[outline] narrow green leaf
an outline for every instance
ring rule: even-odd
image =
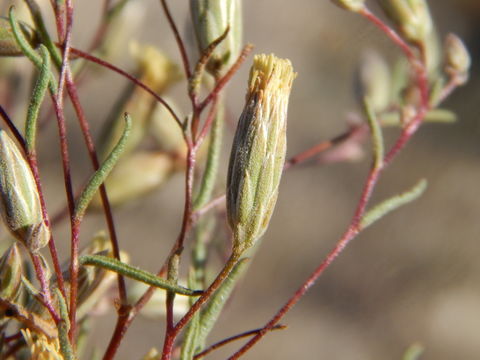
[[[100,267],[120,274],[127,277],[144,283],[148,285],[170,291],[180,295],[191,296],[198,296],[202,294],[202,291],[195,291],[172,283],[151,273],[133,266],[124,263],[116,259],[110,257],[99,255],[84,255],[79,258],[80,263],[83,265],[91,265]]]
[[[40,8],[38,4],[35,0],[24,0],[28,7],[37,30],[38,30],[40,37],[42,41],[48,49],[50,53],[54,60],[56,67],[60,68],[62,61],[62,57],[59,50],[55,45],[50,36],[42,16]]]
[[[384,146],[383,135],[382,130],[374,112],[367,98],[364,98],[364,109],[367,119],[371,134],[373,146],[373,155],[374,167],[378,169],[383,166],[384,150]]]
[[[180,360],[190,360],[194,358],[195,353],[201,350],[198,346],[199,335],[200,327],[200,315],[198,311],[192,318],[188,325],[182,342],[182,346]]]
[[[436,123],[449,124],[453,123],[457,121],[457,117],[455,113],[451,111],[446,109],[439,108],[437,109],[433,109],[427,112],[424,119],[424,122],[431,123]],[[382,114],[380,119],[379,119],[382,126],[398,126],[402,125],[399,112],[387,112],[389,113]]]
[[[30,152],[34,151],[35,147],[37,121],[40,108],[45,96],[50,80],[50,56],[48,50],[42,45],[40,45],[40,51],[42,58],[42,64],[39,76],[32,94],[30,104],[28,108],[25,132],[25,139],[27,150]]]
[[[60,350],[65,360],[75,360],[76,358],[69,340],[68,333],[70,328],[70,324],[68,310],[67,306],[66,301],[61,292],[57,287],[55,291],[57,297],[61,320],[58,324],[58,334],[60,346]]]
[[[197,339],[197,343],[202,349],[204,348],[206,339],[217,320],[232,292],[237,281],[246,269],[250,258],[243,258],[236,264],[228,276],[216,292],[214,293],[201,313],[200,327]]]
[[[219,104],[216,116],[213,122],[210,136],[207,160],[199,191],[193,203],[193,209],[198,210],[207,204],[211,197],[216,182],[220,158],[222,140],[224,117],[224,108],[222,104]]]
[[[95,194],[115,165],[119,159],[125,147],[132,125],[132,121],[129,114],[125,113],[125,127],[121,137],[118,142],[99,169],[93,174],[84,189],[77,202],[74,215],[77,220],[80,220],[83,216],[88,206]]]
[[[425,117],[424,121],[428,122],[443,123],[452,123],[456,122],[457,118],[456,114],[450,110],[438,108],[439,109],[434,109],[429,111],[425,116]]]
[[[403,357],[403,360],[419,360],[420,356],[422,355],[424,351],[424,347],[420,344],[416,343],[416,344],[411,345],[406,351]]]
[[[413,201],[419,197],[425,190],[427,186],[427,182],[425,179],[421,179],[415,186],[409,190],[401,194],[392,197],[384,201],[377,205],[366,213],[363,217],[360,223],[360,229],[363,229],[369,226],[390,212],[395,210],[400,207]]]
[[[17,19],[14,6],[11,6],[9,12],[9,18],[13,34],[18,44],[27,58],[39,69],[41,69],[43,64],[42,58],[35,51],[31,46],[21,30],[20,26]],[[56,82],[54,76],[52,72],[50,72],[50,76],[49,89],[52,94],[56,94],[57,90]]]

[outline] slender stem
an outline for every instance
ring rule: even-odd
[[[172,356],[172,353],[175,341],[182,329],[186,326],[193,316],[209,299],[227,277],[239,259],[240,255],[236,253],[233,253],[228,260],[221,271],[213,282],[190,308],[186,314],[180,319],[171,332],[169,332],[165,338],[162,356],[161,360],[170,360]]]
[[[206,106],[212,102],[214,98],[218,96],[221,91],[231,79],[238,70],[253,49],[253,44],[247,44],[243,49],[236,61],[227,73],[217,81],[215,87],[199,105],[199,111],[202,111]]]
[[[47,308],[49,312],[56,324],[58,324],[61,320],[61,319],[56,310],[52,302],[52,296],[50,291],[49,282],[47,278],[40,258],[38,255],[32,253],[30,254],[37,278],[40,284],[42,296],[41,297],[43,305]]]
[[[320,153],[330,149],[338,144],[343,143],[353,138],[353,137],[366,129],[366,124],[361,125],[353,126],[346,132],[326,141],[319,143],[308,149],[303,151],[287,160],[284,166],[284,170],[288,169],[294,165],[297,165],[304,162]]]
[[[196,139],[195,142],[195,147],[198,148],[202,143],[208,134],[211,128],[211,126],[215,117],[217,113],[218,107],[218,95],[217,95],[212,98],[212,102],[209,113],[208,114],[203,127],[202,128],[200,133]],[[193,133],[192,131],[192,136],[196,136]]]
[[[255,335],[263,330],[260,328],[241,333],[227,338],[216,343],[212,345],[203,351],[195,355],[193,358],[195,360],[202,358],[217,349],[234,341],[242,339],[250,336]],[[270,331],[278,330],[282,330],[288,327],[284,325],[277,325],[271,328]]]
[[[80,102],[75,84],[71,76],[70,72],[67,77],[67,89],[81,126],[85,141],[94,170],[96,171],[100,166],[94,143],[91,134],[88,122]],[[111,207],[106,191],[105,186],[101,184],[100,191],[101,197],[112,246],[114,257],[120,260],[120,249],[118,241],[118,236],[116,230]],[[119,296],[122,303],[126,303],[126,289],[125,282],[122,276],[118,275]]]
[[[425,65],[412,50],[410,46],[390,27],[368,9],[366,7],[359,12],[359,13],[376,26],[391,39],[394,44],[400,47],[403,52],[410,63],[416,74],[417,78],[417,84],[420,91],[420,94],[422,106],[428,106],[429,98],[428,100],[429,90],[427,73],[425,70]]]
[[[443,88],[438,98],[432,106],[433,107],[435,107],[443,102],[446,98],[450,96],[450,95],[461,83],[457,76],[451,76],[448,82]]]
[[[65,2],[61,1],[53,0],[51,0],[51,3],[54,10],[58,37],[62,42],[64,37],[65,31],[65,20],[64,22],[65,14]]]
[[[195,211],[192,216],[194,222],[198,220],[199,218],[212,209],[225,203],[226,195],[224,194],[215,198],[208,203],[204,206]]]
[[[174,20],[172,16],[169,8],[165,0],[160,0],[162,7],[170,27],[177,43],[181,57],[184,69],[185,74],[187,79],[190,79],[191,75],[191,71],[188,56],[186,51],[185,46]]]
[[[75,48],[71,48],[71,53],[92,62],[109,69],[117,73],[126,78],[136,85],[140,87],[146,91],[150,94],[158,101],[165,106],[167,110],[172,116],[180,127],[183,128],[183,124],[179,117],[174,111],[172,107],[162,98],[154,91],[141,81],[125,71],[106,61]]]
[[[104,0],[103,4],[102,9],[101,19],[97,28],[94,34],[93,39],[89,47],[89,52],[93,51],[100,45],[109,25],[109,23],[108,19],[110,6],[112,2],[112,0]]]

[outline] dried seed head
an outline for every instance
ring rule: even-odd
[[[365,6],[365,0],[332,0],[333,3],[342,8],[350,11],[357,12],[361,11]]]
[[[467,81],[469,70],[471,63],[471,59],[468,51],[461,39],[457,35],[453,34],[448,34],[445,40],[444,51],[445,72],[451,76],[460,76],[462,83]]]
[[[234,234],[234,251],[241,252],[252,246],[257,239],[261,237],[267,228],[276,202],[279,184],[284,164],[286,148],[286,126],[288,102],[293,80],[296,75],[289,60],[277,58],[273,55],[256,55],[250,73],[249,85],[246,98],[246,103],[238,124],[232,147],[227,182],[227,211],[229,223]]]
[[[378,0],[379,4],[384,10],[387,15],[395,24],[400,32],[407,40],[417,44],[424,44],[427,42],[433,31],[433,23],[426,0]]]
[[[242,19],[241,0],[190,0],[191,15],[198,44],[199,49],[201,53],[214,41],[218,39],[229,28],[228,35],[216,49],[209,63],[209,70],[216,70],[223,66],[228,66],[234,63],[240,53],[242,44]]]
[[[13,244],[3,255],[0,259],[0,296],[1,298],[14,301],[19,296],[22,280],[22,261],[16,244]]]
[[[16,41],[11,28],[9,19],[5,17],[0,17],[0,56],[22,56],[23,54],[22,50],[18,45]],[[39,45],[39,41],[34,30],[23,22],[19,22],[20,28],[27,40],[34,48]]]
[[[6,132],[0,129],[0,207],[1,215],[7,227],[14,237],[25,245],[30,251],[35,252],[47,245],[50,237],[50,233],[43,221],[40,201],[35,181],[29,165],[24,158],[14,142],[10,138]]]

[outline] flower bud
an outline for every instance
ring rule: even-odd
[[[3,255],[0,259],[0,297],[7,300],[14,301],[19,296],[22,280],[22,261],[16,244],[13,244]]]
[[[332,0],[333,3],[338,6],[342,8],[350,11],[357,12],[361,10],[365,7],[365,0]]]
[[[10,25],[9,19],[4,17],[0,17],[0,56],[22,56],[23,52],[17,43]],[[33,47],[35,47],[39,44],[38,39],[34,30],[23,22],[19,22],[20,28],[26,38]]]
[[[289,60],[277,58],[273,55],[256,55],[251,69],[245,107],[240,117],[233,143],[230,158],[227,182],[227,208],[228,220],[234,235],[234,251],[240,253],[252,246],[257,239],[261,237],[267,228],[276,202],[280,180],[284,164],[286,149],[286,126],[288,102],[293,80],[296,75]]]
[[[355,88],[359,102],[362,103],[366,97],[373,110],[378,111],[384,110],[389,104],[390,100],[391,78],[390,70],[384,58],[374,51],[370,51],[363,54],[357,69],[355,79]]]
[[[199,49],[201,53],[213,42],[219,38],[229,28],[227,36],[215,50],[208,67],[211,70],[216,70],[223,66],[229,66],[234,63],[240,53],[242,44],[242,21],[241,0],[190,0],[191,15],[198,44]]]
[[[2,218],[10,232],[16,239],[20,241],[32,252],[36,252],[48,244],[50,233],[43,221],[41,206],[38,192],[34,178],[28,163],[24,158],[14,142],[10,138],[6,132],[0,129],[0,210]]]
[[[445,56],[444,54],[445,72],[451,76],[458,75],[466,81],[468,77],[469,70],[471,63],[469,52],[460,38],[454,34],[448,34],[445,41],[444,48]]]
[[[139,151],[131,154],[119,161],[107,178],[105,183],[109,197],[110,202],[114,207],[128,201],[142,196],[162,186],[172,173],[173,169],[173,159],[168,155],[163,153],[143,151]],[[100,197],[97,195],[92,202],[93,207],[100,208],[102,204]]]
[[[416,44],[424,44],[431,35],[433,28],[433,23],[426,0],[378,0],[379,4],[383,8],[389,19],[393,21],[402,35],[408,40]]]

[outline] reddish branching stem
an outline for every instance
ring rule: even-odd
[[[259,328],[261,329],[256,329],[248,331],[229,337],[214,344],[209,347],[203,351],[195,355],[193,358],[195,360],[202,358],[209,354],[215,350],[231,343],[238,340],[243,339],[250,336],[258,334],[263,329]],[[269,331],[283,330],[288,327],[284,325],[276,325]]]
[[[162,7],[170,27],[177,43],[181,57],[184,70],[187,79],[190,79],[191,75],[191,70],[187,52],[186,51],[185,45],[181,37],[176,24],[172,16],[169,8],[165,0],[160,0]]]
[[[241,54],[233,65],[227,73],[217,81],[214,88],[210,93],[199,105],[199,111],[201,111],[212,102],[214,98],[218,96],[218,95],[227,84],[239,69],[253,49],[253,44],[247,44],[242,50]]]
[[[75,48],[71,48],[71,54],[83,58],[88,61],[95,63],[101,66],[109,69],[126,78],[136,85],[143,89],[150,94],[159,102],[166,107],[167,110],[172,116],[180,127],[182,128],[183,126],[182,122],[179,117],[174,111],[172,107],[161,97],[145,84],[141,81],[135,77],[131,75],[125,71],[106,61]]]
[[[349,128],[348,131],[337,136],[332,139],[319,143],[308,149],[292,157],[286,161],[284,166],[284,170],[287,170],[293,166],[303,163],[308,160],[311,159],[319,154],[328,150],[335,146],[346,142],[351,139],[356,135],[361,132],[365,130],[366,125],[357,125]]]

